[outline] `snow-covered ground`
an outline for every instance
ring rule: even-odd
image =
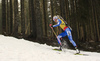
[[[100,61],[100,53],[92,52],[81,51],[81,53],[83,53],[89,55],[89,56],[78,55],[74,55],[75,51],[76,50],[71,50],[67,49],[61,52],[62,51],[57,51],[51,50],[58,47],[55,47],[49,46],[45,44],[41,44],[32,42],[22,39],[18,39],[11,37],[6,37],[2,35],[0,35],[0,61]]]

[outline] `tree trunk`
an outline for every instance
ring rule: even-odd
[[[2,34],[2,3],[0,3],[0,34]],[[1,2],[1,1],[0,0],[0,2]]]
[[[2,0],[2,29],[4,36],[6,33],[6,0]]]
[[[10,0],[10,18],[9,23],[10,21],[10,27],[9,25],[10,29],[10,32],[9,30],[10,34],[11,36],[12,34],[12,29],[13,23],[12,25],[13,21],[13,11],[12,7],[13,9],[12,4],[12,0]]]
[[[42,21],[40,8],[40,4],[39,0],[35,0],[35,9],[36,11],[35,12],[36,16],[35,14],[36,18],[36,27],[35,31],[36,29],[36,33],[37,39],[38,39],[42,38],[43,32],[42,24],[43,26]]]
[[[18,29],[19,23],[19,19],[18,15],[19,17],[18,10],[18,0],[14,0],[14,8],[13,6],[14,10],[14,28],[13,33],[16,38],[18,35]]]
[[[25,35],[25,12],[24,9],[25,11],[24,5],[25,7],[25,0],[21,0],[21,31],[23,38]]]

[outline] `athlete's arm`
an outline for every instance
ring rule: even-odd
[[[61,22],[61,20],[59,18],[58,21],[56,25],[53,25],[53,27],[55,27],[60,26]]]

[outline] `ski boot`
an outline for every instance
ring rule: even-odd
[[[58,49],[62,51],[62,46],[60,44],[60,49]]]
[[[76,54],[79,54],[80,52],[80,50],[76,47],[75,46],[76,52]]]

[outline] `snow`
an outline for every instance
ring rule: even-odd
[[[100,61],[100,53],[94,52],[81,51],[82,54],[86,54],[89,56],[78,55],[74,55],[75,51],[76,50],[65,49],[62,51],[55,51],[51,49],[58,48],[60,47],[55,47],[49,46],[45,44],[40,44],[35,42],[31,42],[27,40],[21,39],[17,39],[13,37],[11,37],[0,35],[0,61]]]

